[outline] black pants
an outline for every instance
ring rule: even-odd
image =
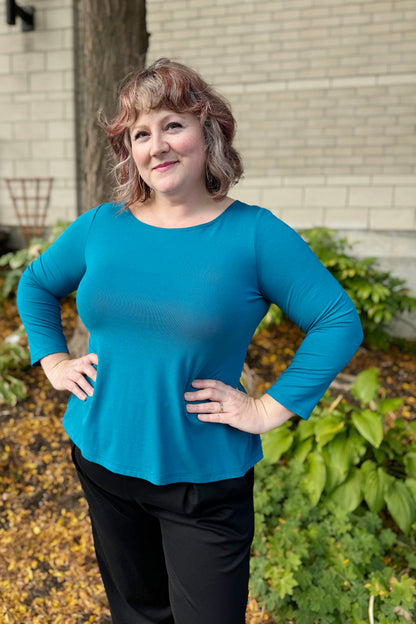
[[[249,557],[254,527],[254,519],[252,499],[253,469],[243,477],[204,484],[181,483],[162,486],[156,486],[144,480],[118,475],[84,459],[78,448],[73,446],[73,458],[89,507],[97,559],[108,598],[114,624],[244,624],[248,592]]]

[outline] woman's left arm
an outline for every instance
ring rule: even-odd
[[[302,238],[293,230],[269,212],[264,210],[258,219],[255,237],[255,252],[259,291],[267,301],[275,303],[306,335],[290,365],[262,397],[256,400],[216,380],[195,380],[193,385],[198,391],[185,394],[186,401],[206,400],[210,402],[202,404],[187,404],[187,411],[198,414],[200,420],[211,422],[226,422],[232,426],[254,433],[261,433],[278,426],[296,413],[306,420],[335,377],[351,359],[361,343],[363,334],[358,314],[350,298],[338,282],[321,263]]]
[[[197,391],[185,393],[185,401],[209,401],[205,403],[188,403],[186,407],[188,412],[198,414],[198,419],[204,422],[227,424],[235,428],[254,434],[264,433],[282,424],[295,414],[286,408],[266,393],[261,397],[256,399],[217,380],[196,380],[191,384]]]

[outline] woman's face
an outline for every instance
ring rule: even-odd
[[[202,128],[199,119],[191,113],[177,113],[169,109],[161,108],[142,113],[130,130],[132,150],[132,155],[138,171],[141,177],[156,195],[167,196],[178,200],[189,199],[194,195],[206,192],[205,177],[206,147]]]

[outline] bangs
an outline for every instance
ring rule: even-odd
[[[131,126],[143,112],[162,108],[166,108],[178,112],[188,112],[200,117],[201,123],[205,122],[207,115],[207,86],[201,81],[195,81],[195,76],[177,72],[172,68],[160,68],[156,71],[148,70],[125,85],[120,95],[126,116],[125,122],[127,127]],[[198,82],[202,84],[194,84]]]

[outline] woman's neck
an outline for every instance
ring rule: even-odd
[[[173,201],[168,198],[151,197],[143,203],[138,203],[131,207],[130,210],[136,218],[143,222],[157,227],[174,228],[195,226],[212,220],[221,214],[233,201],[230,197],[226,197],[220,200],[215,200],[209,195],[202,198],[198,201],[188,202],[180,202]]]

